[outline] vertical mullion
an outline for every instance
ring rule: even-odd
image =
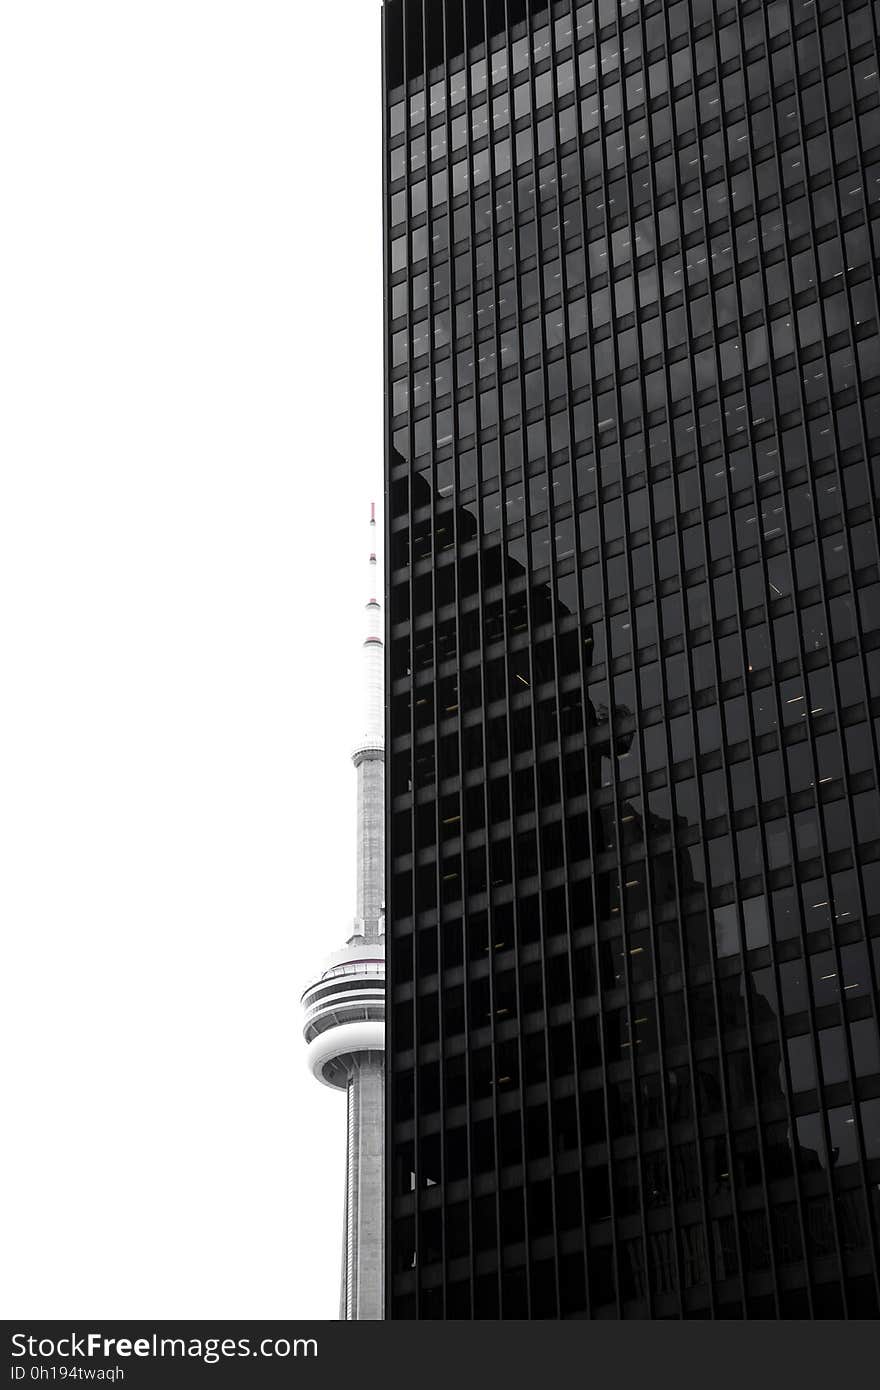
[[[451,132],[448,45],[445,3],[437,12],[442,31],[443,128],[445,133],[445,147],[448,289],[450,329],[450,392],[453,440],[453,517],[456,528],[458,523],[459,475],[457,463],[459,454],[459,426],[456,340],[453,329],[455,312],[451,159]],[[468,881],[467,858],[467,831],[464,744],[464,713],[461,675],[462,651],[462,600],[457,564],[455,570],[455,628],[459,673],[458,761],[459,773],[459,815],[461,870],[461,934],[463,961],[468,941],[467,922]],[[465,1049],[463,1055],[466,1117],[471,1115],[470,1037],[471,1027],[467,966],[462,965],[462,982]],[[467,1251],[469,1296],[472,1316],[475,1285],[474,1274],[474,1228],[472,1194],[472,1146],[469,1134],[468,1143]],[[441,1131],[445,1148],[446,1124],[445,1043],[441,1032]],[[447,1246],[448,1210],[444,1191],[443,1247],[444,1269],[444,1287],[447,1281]],[[438,962],[444,962],[443,928],[444,914],[438,899]],[[425,61],[427,113],[430,121],[430,95],[431,85],[426,53]],[[428,206],[433,215],[433,176],[429,168]],[[445,965],[440,975],[441,1001],[445,990]],[[429,288],[432,304],[435,282],[431,279]],[[438,825],[438,857],[442,849]],[[425,39],[427,49],[427,14],[426,10]]]
[[[431,472],[431,542],[430,553],[433,631],[433,672],[432,691],[435,745],[435,793],[433,798],[434,842],[435,850],[434,871],[435,921],[433,927],[437,942],[438,1067],[439,1092],[439,1158],[441,1317],[445,1319],[448,1284],[446,1241],[447,1192],[445,1102],[443,1079],[445,1052],[445,1031],[443,1001],[442,864],[439,812],[442,790],[440,749],[441,737],[437,585],[438,560],[436,515],[437,501],[436,461]],[[431,127],[427,16],[424,0],[415,0],[421,11],[421,68],[424,109],[423,120],[425,148],[425,206],[428,349],[428,392],[432,435],[431,456],[433,461],[435,450],[437,407],[435,354],[435,320],[432,218]],[[414,970],[417,1008],[420,998],[419,939],[428,927],[419,927],[417,916],[414,920]],[[418,866],[416,842],[414,838],[414,872]],[[415,564],[413,560],[413,590],[415,594]],[[415,742],[415,711],[413,707],[413,729]],[[417,1074],[422,1065],[417,1054]]]
[[[599,807],[598,820],[610,819],[614,826],[615,866],[607,873],[615,875],[619,908],[620,945],[623,951],[625,942],[623,877],[618,828],[619,792],[614,730],[614,663],[610,599],[606,587],[601,595],[607,691],[610,797],[607,807]],[[610,340],[614,339],[613,244],[610,186],[606,156],[607,133],[605,112],[601,30],[597,20],[594,28],[593,39],[595,55],[598,144],[603,200],[602,223],[606,254],[609,308]],[[597,524],[600,558],[607,555],[604,512],[609,484],[604,477],[603,450],[595,386],[597,378],[592,345],[592,300],[588,305],[588,347],[590,358],[591,397],[596,486]],[[638,1167],[641,1210],[646,1213],[642,1120],[640,1101],[640,1084],[633,1041],[634,1013],[630,973],[626,959],[624,965],[625,1016],[630,1037],[629,1067],[633,1096],[636,1157]],[[622,437],[619,393],[615,384],[616,433],[618,446]],[[597,930],[600,959],[600,988],[601,992],[601,928],[597,919]],[[676,1244],[676,1274],[680,1294],[681,1278]],[[615,1264],[619,1266],[616,1223],[614,1241]],[[606,1012],[603,998],[602,1026],[604,1035]]]
[[[515,313],[519,348],[517,373],[520,405],[519,426],[524,476],[526,446],[525,401],[522,356],[522,312],[519,244],[519,206],[516,153],[514,101],[513,44],[508,7],[505,3],[506,30],[508,45],[509,126],[511,147],[511,197],[516,268],[515,285]],[[523,1184],[522,1200],[523,1206],[525,1259],[524,1276],[527,1310],[532,1311],[530,1213],[529,1206],[527,1105],[526,1100],[526,1034],[520,1027],[519,1046],[520,1084],[521,1091],[520,1126]],[[499,462],[501,550],[502,560],[502,610],[505,633],[509,632],[509,596],[504,561],[507,554],[507,535],[508,525],[506,503],[508,477],[506,469],[507,453],[501,410],[503,406],[503,390],[499,390],[501,406],[499,410]],[[513,743],[511,725],[509,664],[505,658],[505,709],[507,774],[511,824],[511,872],[513,885],[518,884],[519,866],[516,845],[516,808]],[[524,565],[525,597],[530,632],[532,628],[531,608],[528,600],[528,564]],[[515,893],[515,915],[518,955],[521,932],[518,893]],[[545,1016],[547,1000],[545,973],[546,962],[541,961]],[[523,32],[530,45],[531,29],[527,14]],[[496,351],[500,341],[496,314]]]
[[[393,1033],[392,917],[389,909],[392,878],[391,827],[392,792],[386,768],[386,798],[383,810],[385,838],[384,843],[386,898],[386,997],[385,1016],[386,1044],[384,1133],[385,1177],[383,1228],[385,1265],[383,1270],[384,1312],[386,1320],[393,1317],[393,1263],[395,1211],[392,1083]],[[389,292],[390,266],[388,251],[390,230],[388,145],[389,141],[387,47],[387,16],[383,5],[380,22],[381,106],[382,232],[383,290],[383,381],[388,382],[390,371],[390,324],[392,315]],[[391,559],[391,487],[392,393],[386,390],[384,394],[383,431],[384,477],[383,481],[384,593],[390,595]],[[383,655],[384,675],[384,705],[383,718],[386,758],[390,759],[391,739],[390,714],[392,691],[391,643],[387,632]],[[384,606],[384,622],[389,625],[387,600]]]
[[[576,491],[574,485],[574,449],[568,316],[566,255],[565,250],[565,209],[557,105],[557,71],[556,22],[567,13],[571,24],[570,41],[573,71],[573,110],[576,118],[575,151],[579,172],[581,165],[581,149],[577,119],[577,25],[575,15],[575,0],[570,0],[556,20],[550,15],[551,71],[553,77],[551,102],[555,127],[553,144],[559,220],[557,241],[559,249],[562,304],[562,318],[567,429],[568,470],[571,482],[571,526],[576,527]],[[582,1114],[580,1077],[581,1073],[577,1021],[577,994],[574,969],[575,929],[572,920],[571,893],[566,891],[567,947],[573,1069],[573,1092],[578,1150],[582,1156],[586,1147],[585,1129]],[[564,738],[557,639],[554,645],[554,677],[558,751],[556,760],[560,779],[560,803],[563,809],[562,830],[563,872],[567,890],[571,887],[566,810]],[[556,564],[555,546],[556,524],[553,478],[552,449],[547,447],[548,512],[551,541],[550,555],[551,577],[550,585],[554,635],[559,636],[559,597],[555,582]],[[585,1286],[589,1309],[590,1274],[588,1253],[589,1239],[586,1168],[582,1157],[579,1167],[580,1219]],[[584,748],[586,753],[586,687],[582,680],[582,721]],[[584,265],[584,277],[586,289],[586,246],[582,228],[580,252]],[[578,577],[576,585],[578,596],[575,613],[580,631],[580,586]],[[613,1223],[614,1200],[609,1160],[609,1195]],[[552,422],[547,438],[552,444]],[[552,1088],[548,1086],[552,1108]]]
[[[508,591],[503,562],[505,525],[504,498],[504,438],[502,364],[499,302],[498,223],[494,145],[492,54],[488,6],[484,0],[482,5],[486,78],[486,99],[488,142],[488,194],[491,208],[490,231],[492,251],[493,337],[497,402],[497,428],[502,568],[502,614],[506,632],[508,628]],[[520,1106],[520,1132],[523,1174],[525,1179],[526,1130],[525,1125],[525,1072],[523,1044],[521,975],[519,949],[514,949],[513,964],[518,1020],[516,1041],[519,1091],[523,1100]],[[487,872],[489,907],[489,940],[488,947],[494,1032],[494,982],[496,963],[495,903],[491,876],[492,854],[491,825],[487,815]],[[514,782],[508,693],[506,700],[508,791],[511,831],[511,887],[517,882]],[[497,1143],[496,1154],[496,1219],[500,1233],[502,1221],[502,1170],[497,1085],[493,1089],[495,1101],[494,1116]],[[476,304],[476,277],[473,273],[475,402],[475,414],[479,431],[479,349]],[[506,56],[508,93],[512,93],[512,59],[508,13],[505,3],[503,50]],[[508,110],[508,137],[511,142],[511,208],[513,204],[512,186],[515,181],[512,128],[514,116]],[[499,1257],[497,1274],[500,1311],[503,1317],[503,1260]],[[514,890],[512,910],[517,941],[519,937],[518,914],[515,910],[517,896]],[[524,1220],[528,1231],[527,1183],[523,1181]],[[471,198],[471,230],[472,246],[476,235],[474,222],[475,198]],[[528,1300],[530,1284],[527,1258],[525,1275]],[[488,768],[488,719],[484,718],[487,755]],[[485,634],[481,623],[481,645]],[[473,129],[469,122],[468,140]]]
[[[550,434],[545,334],[546,324],[542,225],[540,205],[540,179],[537,128],[534,39],[541,26],[541,20],[546,15],[548,27],[552,29],[551,5],[547,3],[546,10],[527,10],[527,68],[530,93],[529,127],[532,139],[531,167],[534,183],[533,223],[535,231],[537,288],[540,330],[541,410],[545,451],[544,468],[549,480]],[[538,883],[542,885],[538,901],[542,981],[547,1026],[544,1037],[544,1057],[548,1142],[551,1155],[555,1151],[554,1126],[551,1101],[550,996],[547,984],[548,961],[544,879],[544,856],[542,844],[543,812],[541,799],[538,748],[539,735],[534,684],[534,662],[531,666],[528,704],[532,734],[533,776]],[[523,402],[523,453],[522,470],[526,588],[526,601],[529,618],[529,630],[534,641],[535,617],[533,594],[533,561],[530,494],[531,462],[529,458],[527,412],[524,393]],[[551,1171],[552,1236],[557,1259],[555,1272],[557,1317],[559,1306],[558,1221],[555,1177]],[[511,727],[507,732],[511,745],[511,769],[513,764]],[[552,65],[549,70],[552,85],[555,76]],[[508,703],[511,683],[508,667]],[[531,1239],[529,1239],[529,1266],[531,1266]]]
[[[470,41],[467,0],[461,0],[462,14],[465,95],[464,106],[465,131],[464,158],[467,175],[463,206],[467,208],[467,252],[469,260],[469,290],[473,363],[472,391],[478,486],[478,497],[482,498],[483,448],[480,422],[479,325],[476,286],[476,253],[475,242],[472,120],[473,116]],[[494,1159],[494,1179],[496,1222],[500,1234],[501,1200],[499,1128],[498,1119],[497,1052],[494,965],[494,897],[491,878],[492,855],[490,801],[486,795],[485,860],[487,905],[489,1030],[492,1077],[492,1124]],[[482,679],[482,727],[485,768],[489,766],[488,718],[486,709],[485,654],[485,632],[481,621],[479,627],[480,668]],[[478,577],[479,611],[483,611],[483,518],[478,519],[479,548],[478,555]],[[473,1218],[474,1187],[473,1146],[471,1133],[471,1212],[472,1238],[475,1225]],[[450,248],[453,243],[452,185],[450,180]],[[475,1252],[471,1241],[471,1278],[475,1288]],[[499,1259],[499,1312],[503,1316],[501,1301],[501,1263]],[[472,991],[469,986],[467,1006],[469,1012]],[[450,159],[451,155],[451,127],[450,123]]]

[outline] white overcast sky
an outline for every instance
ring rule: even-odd
[[[336,1317],[341,1249],[344,1102],[305,1072],[298,996],[325,954],[343,944],[354,910],[354,771],[348,758],[360,730],[360,663],[369,500],[382,497],[380,0],[25,0],[8,0],[0,10],[0,858],[4,1118],[2,1317]]]

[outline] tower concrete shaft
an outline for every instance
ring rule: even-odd
[[[361,1054],[350,1078],[347,1095],[347,1151],[344,1232],[340,1318],[344,1320],[377,1320],[383,1318],[384,1180],[384,1061],[380,1053]]]
[[[317,1079],[347,1093],[347,1148],[340,1317],[345,1320],[375,1320],[383,1318],[384,1284],[384,1082],[385,1008],[384,825],[384,651],[381,607],[377,598],[377,566],[375,542],[375,510],[371,508],[370,595],[366,606],[367,630],[363,646],[364,732],[352,756],[357,773],[357,867],[356,918],[345,948],[330,958],[322,974],[303,994],[305,1014],[304,1032],[310,1066]]]
[[[354,756],[358,779],[357,826],[357,914],[354,941],[359,935],[366,941],[379,941],[384,935],[384,750],[375,748],[359,748]]]

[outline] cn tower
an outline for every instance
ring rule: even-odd
[[[308,1064],[318,1080],[345,1093],[347,1105],[347,1140],[340,1318],[344,1320],[378,1320],[383,1318],[384,1232],[384,1077],[385,1009],[384,830],[384,649],[381,605],[378,600],[375,505],[370,518],[369,594],[363,650],[363,683],[365,702],[363,733],[351,758],[357,771],[357,912],[346,945],[329,958],[321,975],[303,993]]]

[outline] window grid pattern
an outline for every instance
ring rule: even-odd
[[[386,296],[390,1022],[389,1072],[388,1314],[393,1317],[877,1316],[880,1120],[877,988],[880,936],[878,455],[880,451],[877,260],[880,243],[880,139],[877,10],[866,4],[634,4],[386,3],[384,7]]]

